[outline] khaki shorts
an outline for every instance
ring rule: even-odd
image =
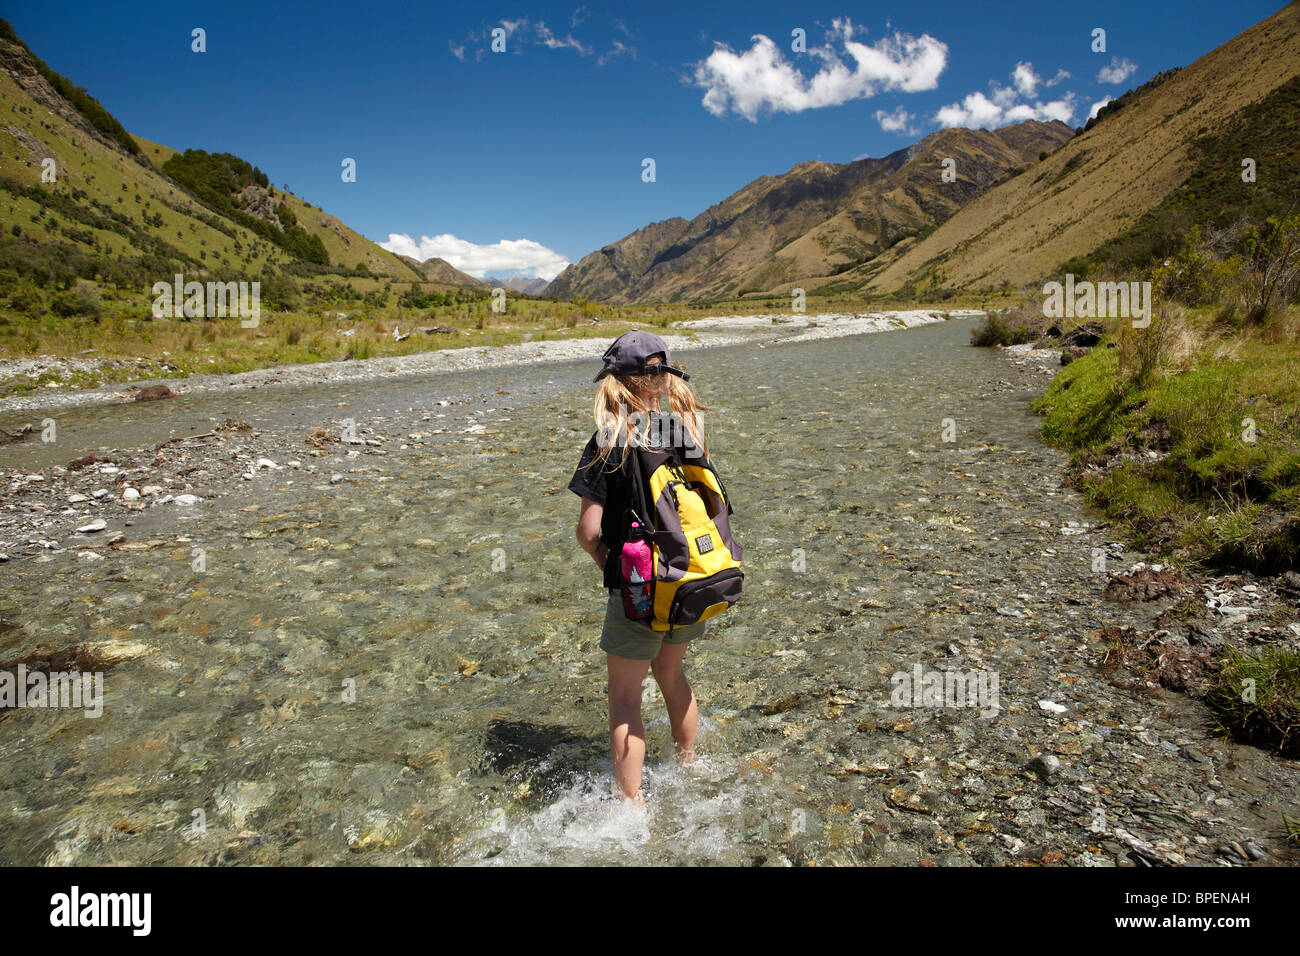
[[[625,614],[621,593],[616,590],[610,590],[599,648],[608,654],[636,660],[651,660],[657,656],[662,644],[683,645],[705,633],[708,627],[707,621],[672,629],[670,639],[667,631],[656,631],[648,624],[628,619]]]

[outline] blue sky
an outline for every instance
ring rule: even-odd
[[[1185,65],[1282,7],[1281,0],[1090,1],[1086,4],[929,0],[890,4],[800,2],[477,4],[312,2],[122,3],[2,0],[0,10],[38,55],[100,99],[134,134],[175,147],[233,152],[375,241],[422,258],[437,254],[474,275],[552,275],[562,266],[655,220],[696,215],[761,174],[780,174],[804,159],[837,162],[890,153],[945,125],[1000,126],[1020,118],[1060,116],[1082,126],[1093,106],[1172,66]],[[505,53],[491,52],[493,28],[505,30]],[[356,182],[341,180],[343,159],[356,160]],[[195,27],[206,32],[206,53],[191,50]],[[1104,54],[1091,49],[1097,27],[1106,30]],[[642,181],[645,158],[654,158],[655,182]],[[804,30],[805,50],[793,50],[795,29]]]

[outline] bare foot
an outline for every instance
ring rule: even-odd
[[[677,760],[679,764],[685,765],[693,763],[695,760],[695,753],[693,749],[687,750],[678,749],[677,754]]]
[[[626,805],[637,806],[644,806],[644,798],[643,791],[638,790],[636,794],[630,797],[622,794],[622,803]]]

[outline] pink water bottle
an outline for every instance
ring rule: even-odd
[[[628,539],[623,545],[620,558],[621,588],[626,617],[631,620],[646,621],[652,616],[652,600],[653,566],[651,549],[639,524],[633,521]]]

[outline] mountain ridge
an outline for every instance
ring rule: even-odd
[[[688,221],[680,216],[650,223],[572,264],[552,281],[546,293],[558,298],[581,297],[621,304],[634,301],[672,301],[735,297],[751,292],[768,292],[808,276],[822,276],[872,257],[909,235],[936,225],[999,179],[1067,141],[1072,132],[1065,124],[1028,121],[998,131],[942,129],[886,156],[839,164],[813,160],[800,162],[784,174],[760,176]],[[955,160],[955,180],[943,181],[943,159]]]

